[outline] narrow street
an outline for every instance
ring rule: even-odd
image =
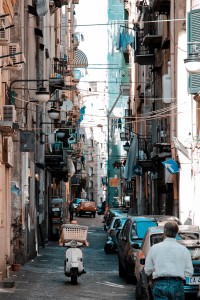
[[[134,294],[135,286],[127,283],[118,276],[118,269],[117,254],[106,255],[103,248],[106,238],[106,234],[103,229],[102,216],[97,215],[96,218],[85,217],[77,218],[79,224],[89,226],[88,237],[89,247],[83,249],[84,257],[84,262],[86,273],[78,278],[78,285],[73,286],[70,282],[70,278],[65,277],[63,272],[64,248],[58,246],[58,242],[54,241],[49,241],[45,248],[41,248],[38,257],[21,267],[20,272],[10,272],[10,279],[14,278],[15,284],[14,288],[0,288],[0,300],[26,300],[35,299],[39,300],[50,299],[75,299],[79,300],[84,299],[117,299],[124,300],[135,299]]]

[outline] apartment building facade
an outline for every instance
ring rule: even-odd
[[[1,117],[0,124],[1,148],[0,191],[1,195],[0,200],[0,236],[2,243],[0,254],[0,271],[2,277],[8,276],[9,266],[15,263],[22,264],[36,256],[50,235],[50,211],[49,206],[52,199],[63,199],[66,209],[70,196],[70,181],[76,168],[80,147],[75,147],[79,138],[77,133],[79,114],[78,92],[76,90],[77,79],[75,79],[76,67],[85,67],[83,58],[78,56],[78,37],[74,34],[75,24],[75,8],[79,1],[44,1],[21,1],[1,0],[0,4],[1,32],[0,36],[1,66],[1,100],[0,105]],[[66,215],[58,217],[63,223]],[[59,223],[56,230],[59,231]]]

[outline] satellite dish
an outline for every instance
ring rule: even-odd
[[[63,101],[62,110],[66,111],[70,111],[73,107],[73,104],[71,100],[68,99]]]

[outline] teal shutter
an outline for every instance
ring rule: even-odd
[[[188,42],[200,42],[200,10],[193,10],[188,13]],[[200,74],[191,74],[193,75],[189,75],[188,84],[188,90],[189,94],[195,94],[199,92],[200,90]],[[188,57],[192,50],[192,45],[188,44]],[[200,51],[200,44],[196,44],[199,49]]]

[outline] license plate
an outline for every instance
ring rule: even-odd
[[[200,282],[200,276],[194,276],[192,277],[186,277],[186,284],[193,285],[198,285]]]

